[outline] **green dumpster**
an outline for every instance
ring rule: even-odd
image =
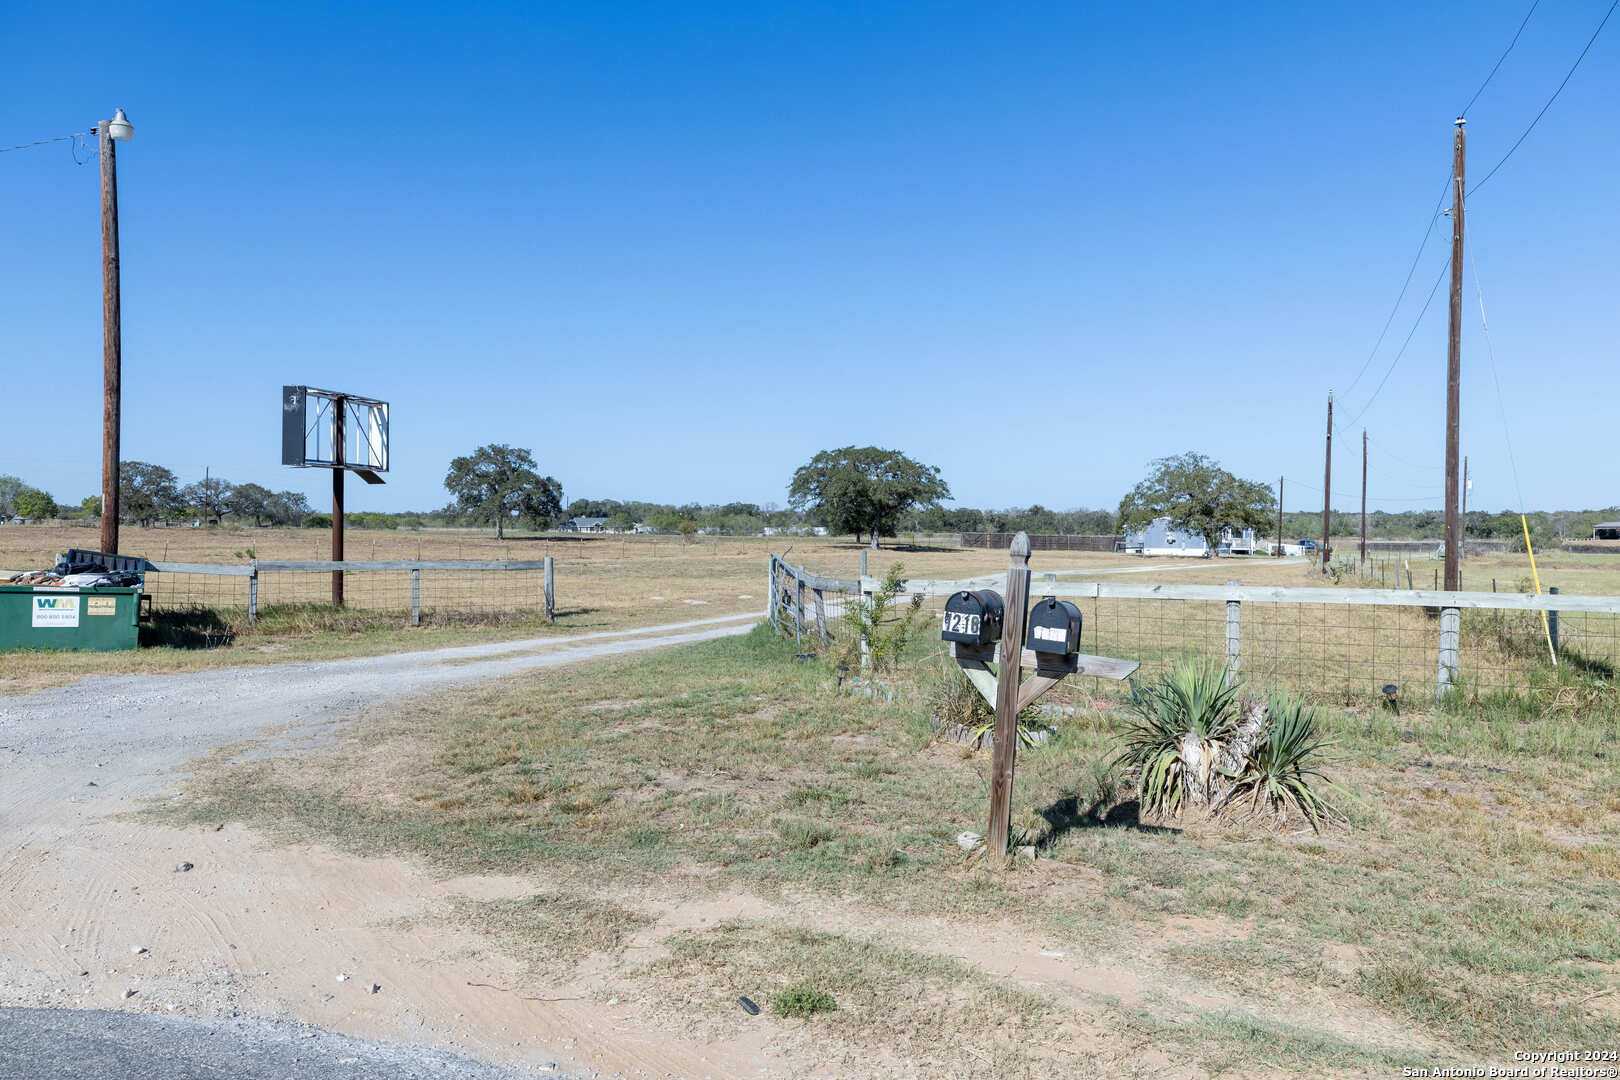
[[[0,650],[23,649],[52,649],[102,651],[133,649],[137,648],[139,603],[142,590],[138,587],[0,586]]]

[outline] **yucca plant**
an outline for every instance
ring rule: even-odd
[[[1179,812],[1183,805],[1199,806],[1208,805],[1223,745],[1237,725],[1236,686],[1228,683],[1224,666],[1196,659],[1181,664],[1144,686],[1133,685],[1126,705],[1132,718],[1122,734],[1125,745],[1117,763],[1138,768],[1138,797],[1143,812],[1169,815]]]
[[[1038,727],[1032,719],[1027,720],[1022,713],[1017,720],[1016,729],[1016,737],[1019,745],[1027,749],[1037,748],[1043,743],[1037,733]],[[996,722],[993,716],[970,731],[968,744],[973,747],[992,744]]]
[[[1268,702],[1268,721],[1264,735],[1253,747],[1241,772],[1236,777],[1225,803],[1236,805],[1247,804],[1252,811],[1270,813],[1280,820],[1285,819],[1291,809],[1296,810],[1315,827],[1328,820],[1343,820],[1343,814],[1324,799],[1314,786],[1335,787],[1320,770],[1332,743],[1320,730],[1318,711],[1291,695],[1273,695]]]

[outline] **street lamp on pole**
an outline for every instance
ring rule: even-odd
[[[103,253],[104,389],[104,422],[101,532],[100,547],[103,552],[116,554],[118,550],[121,389],[121,314],[118,213],[115,142],[131,140],[134,128],[120,107],[112,119],[96,126],[100,155],[102,245]]]

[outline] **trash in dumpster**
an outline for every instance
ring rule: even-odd
[[[58,557],[51,570],[0,571],[0,649],[60,649],[100,651],[137,648],[140,604],[143,595],[145,559],[74,550]]]
[[[143,576],[131,570],[131,566],[143,564],[145,561],[74,549],[58,557],[52,569],[22,572],[9,577],[0,576],[0,584],[23,586],[62,586],[82,588],[139,586],[143,584]]]

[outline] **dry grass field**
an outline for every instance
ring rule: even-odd
[[[347,575],[347,611],[329,609],[330,577],[326,573],[266,574],[260,584],[261,619],[252,627],[246,622],[246,578],[151,574],[147,586],[160,608],[207,610],[169,618],[143,634],[144,648],[132,654],[0,653],[0,693],[28,692],[96,673],[155,672],[368,655],[459,644],[656,625],[715,615],[764,610],[767,552],[784,552],[829,575],[855,576],[862,549],[847,538],[706,537],[513,535],[499,542],[486,530],[426,529],[416,531],[350,530],[345,553],[352,560],[535,560],[550,556],[556,560],[558,620],[550,625],[540,613],[541,574],[530,571],[474,574],[429,572],[422,576],[423,627],[408,626],[409,576],[405,571]],[[315,560],[330,556],[326,530],[209,528],[122,528],[120,549],[155,561],[244,565],[250,560]],[[872,554],[873,570],[899,559],[911,574],[944,577],[967,576],[1003,568],[1006,553],[958,550],[951,541],[927,540]],[[0,526],[0,570],[47,568],[60,551],[97,544],[95,529],[63,526]],[[1055,552],[1040,565],[1055,569],[1122,565],[1121,556]],[[1206,567],[1177,567],[1195,580],[1213,577]]]
[[[541,616],[539,572],[480,573],[424,572],[421,582],[424,626],[409,627],[409,575],[405,571],[347,575],[345,611],[327,607],[331,580],[326,573],[264,574],[260,585],[261,620],[246,622],[246,578],[152,574],[147,587],[166,616],[143,632],[144,649],[130,655],[0,653],[0,693],[19,693],[100,672],[167,671],[364,655],[475,642],[657,625],[699,617],[764,610],[766,553],[774,551],[827,576],[854,577],[863,549],[847,538],[609,536],[514,535],[498,542],[487,530],[426,529],[413,531],[350,530],[346,553],[352,560],[452,559],[529,561],[551,556],[556,560],[558,621],[552,626]],[[1295,679],[1308,675],[1325,690],[1349,674],[1362,691],[1372,677],[1414,684],[1432,676],[1434,634],[1416,611],[1382,628],[1354,620],[1373,616],[1276,609],[1254,612],[1244,634],[1253,639],[1254,660]],[[329,556],[329,534],[322,529],[127,528],[121,531],[122,550],[158,561],[245,565],[248,560],[316,560]],[[1036,551],[1031,566],[1040,572],[1133,571],[1099,578],[1110,581],[1323,585],[1325,578],[1300,559],[1143,559],[1110,553]],[[1087,611],[1091,651],[1154,660],[1219,646],[1224,616],[1217,605],[1117,605]],[[867,559],[875,575],[898,561],[912,577],[961,578],[1005,569],[1005,551],[960,548],[953,537],[890,541]],[[48,566],[59,551],[96,545],[95,529],[62,525],[0,527],[0,569],[23,570]],[[1620,594],[1620,557],[1553,553],[1541,556],[1542,581],[1569,593]],[[1464,569],[1465,588],[1516,590],[1529,569],[1523,555],[1470,558]],[[1435,561],[1422,556],[1385,562],[1387,579],[1405,562],[1420,589],[1431,583]],[[1346,577],[1343,587],[1379,583],[1376,563],[1367,578]],[[1481,672],[1498,670],[1495,656],[1475,651],[1464,656],[1491,660]]]
[[[422,916],[481,936],[489,950],[528,966],[502,986],[536,1001],[584,999],[618,1024],[692,1053],[677,1075],[704,1075],[697,1056],[770,1052],[773,1075],[852,1077],[1009,1077],[1400,1076],[1403,1066],[1510,1066],[1514,1050],[1614,1047],[1620,1036],[1620,782],[1611,766],[1614,707],[1501,716],[1330,711],[1324,720],[1335,742],[1328,770],[1349,823],[1323,829],[1144,820],[1115,758],[1115,710],[1065,717],[1051,745],[1019,752],[1013,811],[1016,840],[1037,850],[1003,871],[958,848],[957,833],[984,830],[989,755],[934,740],[926,719],[945,668],[937,641],[920,642],[913,662],[888,675],[894,701],[837,692],[830,662],[796,663],[792,644],[754,635],[508,681],[364,714],[328,750],[287,759],[236,751],[200,767],[161,815],[205,829],[238,819],[292,841],[335,844],[358,855],[403,854],[467,881],[468,896]],[[481,875],[533,883],[520,896],[480,897]],[[766,1009],[749,1019],[735,1005],[742,993]]]

